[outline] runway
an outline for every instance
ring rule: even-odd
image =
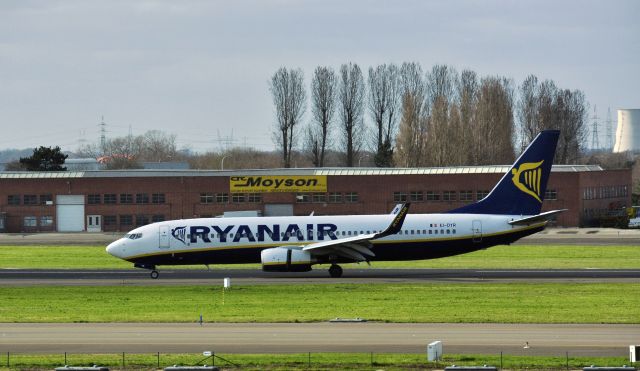
[[[528,324],[404,324],[382,323],[267,323],[231,324],[133,324],[129,323],[99,324],[72,323],[68,324],[0,324],[0,350],[10,352],[45,353],[115,353],[119,352],[136,353],[172,353],[213,351],[217,353],[291,353],[324,352],[425,353],[427,343],[437,340],[443,341],[444,351],[448,353],[477,354],[498,354],[502,352],[512,355],[549,355],[564,356],[567,351],[572,356],[624,356],[628,354],[628,345],[637,343],[640,325],[608,325]],[[526,341],[531,348],[523,349]]]
[[[458,283],[507,282],[640,282],[640,269],[502,269],[498,270],[476,269],[385,269],[364,268],[360,269],[345,269],[342,278],[330,278],[326,269],[317,269],[310,272],[298,273],[279,273],[263,272],[259,269],[202,270],[192,269],[174,269],[160,270],[160,278],[155,280],[151,279],[148,271],[140,269],[110,270],[0,269],[0,286],[59,285],[161,285],[214,285],[222,283],[223,278],[230,277],[234,284],[254,285],[259,284],[295,284],[378,283],[440,283],[445,282]]]

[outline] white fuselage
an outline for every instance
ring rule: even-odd
[[[185,256],[192,253],[248,249],[255,250],[258,254],[261,249],[282,246],[303,246],[317,242],[379,232],[387,227],[393,215],[318,216],[264,217],[215,218],[185,219],[155,223],[134,229],[124,237],[110,244],[106,249],[110,254],[123,259],[133,261],[142,258],[150,258],[154,256],[179,255]],[[418,246],[423,244],[425,249],[433,248],[446,242],[463,241],[478,244],[482,243],[483,239],[512,235],[518,232],[525,233],[546,223],[539,223],[528,226],[513,226],[507,223],[523,216],[517,215],[450,214],[415,214],[407,216],[401,229],[398,233],[371,242],[374,248],[384,247],[393,247],[397,256],[389,260],[404,260],[402,248],[407,245]],[[256,262],[256,254],[247,254],[247,259],[238,258],[238,263],[249,263]],[[426,250],[423,259],[428,259],[430,254]],[[388,258],[389,252],[380,255]],[[202,264],[216,263],[208,260]],[[415,259],[415,251],[409,259]],[[510,242],[508,237],[506,243]]]

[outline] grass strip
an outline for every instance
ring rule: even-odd
[[[220,357],[233,362],[237,367],[216,358],[215,364],[226,369],[260,370],[370,370],[374,367],[389,370],[405,370],[409,369],[428,370],[450,365],[468,366],[485,364],[512,370],[561,370],[567,368],[567,358],[565,354],[553,357],[547,356],[530,356],[508,355],[483,355],[455,354],[447,355],[438,363],[426,361],[424,354],[362,353],[298,353],[294,354],[221,354]],[[173,365],[194,365],[205,358],[198,354],[124,354],[124,366],[128,369],[141,369],[156,370],[158,365],[162,368]],[[35,355],[31,354],[10,354],[9,369],[3,359],[1,370],[50,369],[64,365],[65,356],[61,354]],[[66,354],[67,364],[71,366],[91,366],[95,364],[116,369],[123,369],[123,354]],[[568,365],[570,369],[580,369],[586,366],[595,365],[621,366],[629,361],[624,357],[575,357],[569,354]],[[211,359],[201,363],[211,365]]]
[[[563,245],[501,245],[477,252],[440,259],[402,262],[373,262],[371,267],[378,268],[463,268],[486,269],[517,269],[521,268],[538,269],[584,269],[588,268],[611,269],[632,269],[640,267],[640,246],[585,246]],[[124,269],[131,268],[132,264],[106,254],[104,246],[0,246],[0,268],[68,269]],[[210,266],[215,269],[246,268],[260,269],[260,264],[226,265],[214,265]],[[365,264],[345,264],[344,268],[367,268]],[[204,269],[203,266],[191,266],[186,268]]]
[[[359,317],[372,321],[416,323],[621,323],[640,323],[640,283],[554,283],[446,284],[343,284],[259,285],[235,286],[229,290],[206,286],[74,286],[0,287],[0,322],[196,322],[202,313],[206,322],[310,322],[325,321],[336,317],[347,318]]]

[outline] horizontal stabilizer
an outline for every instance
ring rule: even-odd
[[[555,215],[568,210],[569,209],[562,209],[558,210],[554,210],[531,216],[507,222],[512,225],[528,225],[536,223],[550,220]]]

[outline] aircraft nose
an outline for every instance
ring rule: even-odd
[[[115,257],[122,258],[122,250],[121,246],[122,246],[120,239],[109,244],[106,248],[106,252]]]

